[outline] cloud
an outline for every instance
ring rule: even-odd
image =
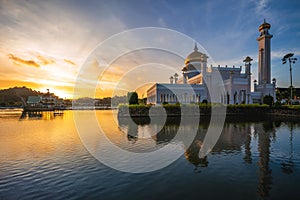
[[[45,52],[49,55],[69,57],[76,57],[85,58],[96,45],[100,42],[114,34],[126,29],[123,19],[108,9],[101,3],[97,1],[91,2],[94,6],[82,6],[81,3],[72,3],[61,1],[56,3],[44,1],[39,1],[34,3],[29,1],[6,1],[0,5],[0,51],[11,52],[20,51],[30,49],[34,51]],[[90,7],[101,10],[94,14],[89,11]],[[86,15],[85,11],[92,14]],[[97,26],[93,26],[96,22]]]
[[[38,67],[42,66],[43,65],[48,65],[56,63],[53,59],[45,57],[46,56],[37,55],[35,60],[26,60],[17,56],[14,55],[10,53],[11,54],[8,54],[9,59],[13,61],[16,64],[21,64],[29,66]]]
[[[70,60],[66,59],[64,59],[65,62],[72,65],[76,66],[76,63]]]
[[[288,51],[286,49],[282,49],[280,50],[272,51],[271,54],[272,59],[282,59],[284,55],[287,55],[285,54],[290,53],[290,51]],[[297,55],[300,55],[300,51],[296,51],[298,50],[294,51],[291,51],[293,54],[294,52],[294,54],[297,58]]]
[[[269,0],[258,0],[260,1],[256,1],[256,8],[255,8],[257,13],[261,13],[262,12],[267,8],[267,3],[268,5]]]
[[[163,18],[159,18],[158,21],[159,26],[163,27],[167,27],[167,24]]]
[[[55,62],[55,60],[41,56],[42,55],[38,55],[37,58],[38,59],[40,64],[43,65],[47,65],[56,63]]]
[[[12,54],[9,54],[8,56],[10,60],[11,60],[17,64],[21,64],[29,66],[38,67],[40,67],[40,65],[36,62],[33,60],[25,60],[16,56]]]

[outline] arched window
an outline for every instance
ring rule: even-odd
[[[234,104],[236,104],[237,100],[237,92],[235,92],[234,95]]]
[[[231,103],[230,102],[230,96],[228,92],[227,93],[227,104]]]

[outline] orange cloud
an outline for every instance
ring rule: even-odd
[[[75,66],[77,64],[73,62],[73,61],[66,59],[63,60],[67,63]]]
[[[55,61],[51,59],[44,57],[40,55],[36,57],[39,59],[41,65],[46,65],[55,63]]]
[[[0,79],[0,89],[4,89],[12,87],[23,87],[23,86],[35,89],[39,87],[40,85],[38,83],[30,82],[19,80],[14,80]]]
[[[11,60],[17,64],[23,64],[28,66],[39,67],[41,66],[36,62],[33,60],[25,60],[16,56],[12,55],[14,54],[9,54],[8,56],[10,60]]]

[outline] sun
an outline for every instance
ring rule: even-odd
[[[47,93],[49,89],[50,94],[51,93],[53,93],[60,98],[67,99],[72,99],[73,97],[73,91],[66,90],[54,88],[48,87],[41,87],[37,89],[39,91],[43,93]]]

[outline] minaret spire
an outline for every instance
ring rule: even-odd
[[[194,51],[197,52],[198,51],[197,42],[195,40],[195,44]]]
[[[261,35],[257,38],[258,44],[258,83],[254,85],[255,91],[256,92],[260,92],[260,102],[264,101],[263,100],[263,97],[267,95],[271,95],[274,99],[276,99],[275,86],[274,81],[271,82],[271,38],[274,36],[269,33],[271,26],[264,18],[264,23],[259,26],[258,30],[260,34]]]
[[[259,30],[260,34],[259,38],[257,38],[258,44],[258,48],[259,52],[258,57],[258,84],[260,85],[264,83],[270,84],[271,82],[271,38],[273,37],[270,33],[269,35],[269,30],[271,26],[269,23],[268,24],[264,18],[264,23],[259,26]]]

